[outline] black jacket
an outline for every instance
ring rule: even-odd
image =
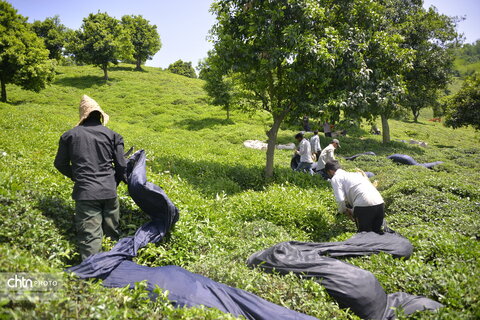
[[[124,144],[122,136],[102,125],[100,121],[87,119],[83,124],[72,129],[64,133],[60,138],[58,151],[54,163],[55,167],[63,174],[72,179],[75,183],[72,194],[72,198],[76,200],[96,200],[111,199],[117,196],[116,188],[120,181],[126,182],[125,172],[126,168],[126,162],[124,156]]]

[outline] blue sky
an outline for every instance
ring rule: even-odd
[[[29,17],[29,21],[41,20],[58,14],[63,24],[70,28],[75,29],[79,28],[84,17],[91,13],[101,11],[118,18],[126,14],[140,14],[157,26],[162,42],[162,48],[155,56],[153,60],[148,61],[146,65],[165,68],[171,63],[179,59],[186,61],[192,61],[195,66],[200,59],[204,58],[212,45],[206,40],[208,33],[215,20],[209,11],[211,0],[79,0],[8,0],[22,15]],[[460,23],[458,30],[466,35],[466,42],[470,43],[480,39],[480,0],[424,0],[426,8],[433,4],[440,12],[453,16],[465,16],[466,20]]]

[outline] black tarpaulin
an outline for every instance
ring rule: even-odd
[[[393,255],[395,257],[402,257],[409,258],[413,251],[413,247],[408,239],[395,232],[387,232],[381,235],[374,232],[362,232],[356,234],[348,240],[341,242],[326,242],[322,243],[304,242],[292,241],[278,244],[273,247],[287,245],[306,254],[316,254],[324,256],[337,257],[346,257],[361,256],[373,254],[377,254],[383,252]]]
[[[331,257],[354,256],[385,252],[400,256],[410,256],[412,248],[408,240],[395,233],[387,233],[379,235],[372,232],[359,234],[344,242],[329,243],[318,243],[286,242],[278,244],[267,249],[256,253],[249,257],[247,264],[252,267],[257,266],[269,272],[275,271],[284,274],[291,272],[307,278],[315,278],[321,283],[342,308],[349,308],[357,315],[363,319],[395,319],[395,313],[392,308],[402,308],[407,315],[416,311],[440,309],[441,304],[427,298],[415,296],[401,292],[387,295],[378,281],[372,273]],[[404,244],[395,246],[395,239]]]
[[[394,154],[387,157],[389,159],[396,163],[408,165],[422,166],[430,169],[431,168],[437,165],[444,163],[445,162],[439,161],[432,162],[428,163],[419,163],[410,156],[402,154]]]
[[[377,155],[373,152],[365,152],[363,153],[357,154],[352,156],[346,157],[344,157],[344,159],[353,161],[354,160],[357,158],[365,155],[375,156]]]

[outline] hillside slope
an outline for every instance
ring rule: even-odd
[[[341,310],[320,284],[290,276],[282,277],[248,269],[244,262],[250,254],[281,241],[293,240],[314,241],[333,241],[346,239],[355,231],[353,223],[336,214],[335,203],[329,184],[319,178],[292,172],[289,168],[291,151],[276,151],[276,180],[267,186],[262,180],[265,152],[244,148],[242,142],[248,139],[265,140],[270,118],[262,113],[251,115],[235,111],[231,121],[225,121],[225,111],[207,104],[201,80],[186,78],[153,68],[146,68],[146,72],[133,72],[133,66],[123,65],[112,69],[110,82],[105,84],[98,69],[91,67],[61,67],[55,84],[38,94],[23,91],[14,86],[8,86],[9,103],[0,105],[0,272],[60,272],[67,266],[78,263],[73,226],[73,202],[70,198],[72,183],[58,173],[52,165],[60,135],[77,124],[80,96],[85,93],[95,99],[110,116],[109,127],[123,135],[127,147],[147,150],[149,180],[163,187],[181,211],[181,218],[168,241],[142,249],[136,261],[147,266],[178,265],[223,283],[250,291],[268,300],[322,319],[357,319],[349,310]],[[430,147],[422,148],[399,142],[382,145],[378,136],[372,136],[361,130],[351,137],[343,138],[339,154],[344,156],[372,150],[379,156],[361,158],[354,163],[342,161],[349,170],[357,167],[374,172],[387,206],[387,220],[391,227],[410,239],[417,250],[409,261],[397,260],[385,254],[347,261],[374,273],[387,292],[403,291],[432,298],[446,305],[439,314],[422,313],[419,317],[427,319],[474,319],[480,315],[480,243],[480,205],[480,159],[479,134],[470,129],[449,130],[438,123],[391,121],[392,137],[396,139],[415,139],[428,142]],[[57,300],[24,302],[0,299],[1,316],[7,318],[90,318],[107,319],[130,318],[206,319],[230,318],[216,310],[192,309],[173,309],[165,299],[150,302],[141,286],[135,290],[102,288],[99,283],[78,281],[64,275],[64,285]],[[122,215],[121,228],[123,235],[131,235],[146,218],[129,197],[123,184],[119,189]],[[384,157],[393,153],[409,154],[420,162],[442,160],[446,163],[432,170],[415,167],[397,166]],[[280,142],[293,142],[294,131],[280,131]],[[113,245],[107,238],[103,244],[107,250]],[[322,136],[322,147],[328,143]],[[431,117],[426,113],[421,121]]]

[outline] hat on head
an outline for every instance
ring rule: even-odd
[[[338,146],[339,147],[340,147],[340,143],[338,139],[334,139],[333,138],[332,143],[336,143]]]
[[[102,110],[97,102],[88,96],[84,94],[80,103],[79,110],[80,119],[78,123],[77,122],[77,126],[80,125],[87,119],[91,112],[95,111],[99,111],[101,113],[103,120],[103,125],[106,125],[109,119],[109,116]]]

